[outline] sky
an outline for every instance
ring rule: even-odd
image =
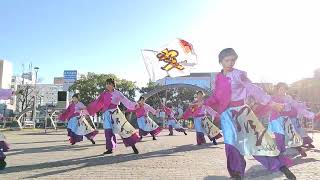
[[[266,1],[248,0],[238,1],[218,0],[133,0],[112,1],[106,0],[57,0],[53,1],[45,0],[0,0],[0,58],[12,62],[14,74],[22,74],[22,63],[27,67],[30,62],[40,68],[38,75],[43,83],[53,83],[53,77],[63,76],[63,70],[77,70],[81,73],[93,72],[98,73],[113,73],[120,77],[137,82],[137,85],[142,86],[147,83],[149,78],[141,56],[141,49],[156,49],[176,38],[182,38],[192,43],[197,54],[199,63],[194,72],[212,72],[219,71],[221,67],[218,62],[218,53],[224,48],[231,47],[235,49],[239,56],[235,67],[247,71],[250,79],[256,82],[276,82],[283,81],[289,83],[305,78],[312,77],[315,69],[320,67],[320,60],[318,56],[320,39],[320,25],[319,21],[320,13],[320,1],[270,0]]]

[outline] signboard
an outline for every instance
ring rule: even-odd
[[[66,83],[71,82],[75,82],[77,79],[77,70],[65,70],[64,73],[64,82]]]
[[[63,76],[64,82],[63,87],[64,91],[68,91],[69,87],[77,80],[77,71],[75,70],[65,70],[64,73],[64,78]]]

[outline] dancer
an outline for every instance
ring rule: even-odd
[[[296,125],[298,120],[297,121],[297,116],[300,115],[310,119],[314,119],[315,115],[314,113],[308,111],[304,108],[302,103],[299,103],[292,98],[291,96],[287,95],[288,87],[287,83],[279,82],[275,87],[275,93],[272,97],[272,101],[285,104],[285,108],[284,111],[280,112],[271,111],[270,120],[270,124],[269,122],[268,129],[273,133],[274,133],[277,146],[280,152],[285,152],[286,146],[293,147],[298,150],[302,157],[306,157],[307,155],[305,151],[301,146],[303,145],[303,139],[300,135],[297,130],[298,126]]]
[[[126,147],[132,147],[135,154],[139,154],[139,152],[135,145],[139,140],[140,142],[140,137],[137,133],[135,129],[127,120],[124,115],[118,107],[121,101],[127,109],[134,109],[138,108],[138,104],[136,102],[132,102],[127,98],[119,91],[115,89],[116,85],[115,81],[110,78],[106,80],[106,90],[100,94],[100,96],[93,102],[89,104],[87,109],[90,115],[94,115],[96,113],[101,110],[103,113],[104,124],[103,125],[105,131],[106,147],[106,151],[102,154],[112,154],[116,146],[116,138],[115,134],[119,134],[123,140]]]
[[[128,110],[128,112],[134,112],[136,113],[137,121],[139,129],[139,133],[141,140],[143,135],[144,137],[150,133],[153,138],[153,140],[157,140],[155,136],[161,132],[161,128],[148,116],[149,111],[150,112],[154,115],[156,115],[159,111],[156,110],[149,105],[145,103],[145,99],[142,95],[139,99],[138,103],[139,105],[136,109],[132,110]]]
[[[291,121],[299,135],[303,138],[303,147],[310,148],[314,148],[316,147],[312,144],[313,142],[313,141],[310,137],[305,131],[303,127],[301,125],[299,119],[305,118],[306,119],[310,121],[314,120],[318,120],[317,119],[320,115],[313,117],[313,113],[309,111],[308,110],[308,106],[307,108],[306,103],[300,102],[299,103],[299,110],[298,115],[296,118],[292,118]],[[298,101],[295,97],[294,100]]]
[[[219,128],[218,128],[207,118],[206,114],[210,114],[212,116],[212,120],[214,120],[218,115],[218,113],[208,106],[203,105],[203,98],[204,94],[203,91],[199,91],[196,93],[197,97],[197,98],[195,102],[191,104],[191,105],[183,115],[183,119],[187,120],[189,117],[193,117],[194,124],[196,132],[196,135],[197,145],[205,144],[206,142],[204,135],[205,134],[209,137],[210,141],[212,141],[214,145],[217,145],[216,139],[220,138],[221,136]]]
[[[315,148],[312,138],[306,133],[304,129],[301,125],[299,119],[305,118],[307,120],[312,121],[314,118],[316,121],[316,117],[318,117],[319,116],[315,116],[313,119],[311,114],[311,116],[307,116],[300,113],[299,113],[297,117],[298,118],[293,118],[291,121],[299,135],[303,138],[303,145],[301,146],[308,148]],[[307,106],[305,104],[301,104],[301,110],[303,110],[305,112],[309,112]]]
[[[286,164],[279,155],[279,151],[277,149],[274,141],[252,111],[248,106],[244,104],[245,99],[252,95],[260,104],[271,106],[275,111],[281,111],[284,105],[272,101],[270,96],[265,93],[262,89],[254,85],[247,77],[246,72],[233,68],[238,57],[235,51],[231,48],[228,48],[221,51],[219,55],[219,62],[223,68],[221,72],[217,74],[214,83],[214,90],[211,96],[203,103],[210,106],[220,114],[221,126],[223,132],[227,162],[227,168],[231,177],[234,179],[242,179],[244,175],[246,164],[244,157],[244,155],[251,155],[262,164],[270,171],[277,171],[279,170],[285,174],[288,179],[296,179],[295,175],[289,170]]]
[[[167,123],[170,134],[169,132],[169,136],[173,136],[173,128],[177,131],[179,132],[183,132],[186,136],[187,134],[185,130],[182,126],[182,125],[178,123],[174,116],[175,114],[175,113],[172,109],[172,105],[170,104],[169,103],[166,107],[162,102],[161,104],[163,109],[165,113],[167,118]]]
[[[83,141],[83,136],[84,136],[89,140],[90,140],[92,144],[95,144],[94,138],[98,133],[98,131],[93,129],[86,120],[85,117],[88,113],[86,113],[86,108],[83,103],[79,101],[79,94],[74,94],[72,97],[72,102],[68,107],[65,112],[61,114],[58,118],[60,120],[64,121],[68,120],[67,133],[68,131],[69,140],[71,145],[73,145],[79,142]]]

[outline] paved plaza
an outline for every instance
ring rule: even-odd
[[[226,167],[226,161],[222,139],[219,140],[219,145],[216,146],[210,143],[200,146],[195,145],[195,133],[189,130],[187,137],[181,133],[175,132],[175,136],[167,136],[168,132],[166,129],[159,135],[158,140],[153,141],[151,137],[144,138],[137,146],[140,151],[139,155],[132,154],[132,148],[125,148],[121,140],[118,141],[118,146],[113,155],[101,155],[105,150],[105,143],[102,129],[96,140],[97,144],[93,145],[87,140],[73,146],[69,145],[67,140],[66,131],[62,129],[57,131],[51,130],[46,134],[41,130],[34,130],[33,129],[20,131],[3,131],[11,146],[10,152],[6,153],[8,166],[5,170],[0,172],[0,180],[27,179],[117,179],[159,179],[163,180],[172,179],[178,180],[181,179],[218,180],[229,179]],[[291,168],[296,175],[298,180],[320,179],[320,134],[313,133],[316,148],[308,151],[308,157],[301,159],[295,150],[289,150],[288,154],[294,158],[295,166]],[[251,157],[246,157],[247,161],[246,175],[246,179],[286,179],[280,172],[272,173],[267,171]]]

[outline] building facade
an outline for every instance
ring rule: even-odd
[[[57,85],[63,85],[64,83],[64,77],[54,77],[54,84]]]
[[[9,89],[13,88],[11,84],[12,72],[12,63],[8,61],[4,60],[0,60],[0,88],[3,89]],[[5,114],[5,115],[15,110],[15,98],[14,96],[10,98],[12,99],[6,100],[0,100],[0,114]]]
[[[12,64],[8,61],[4,60],[0,60],[0,88],[5,89],[10,89],[11,87],[12,70]]]
[[[63,89],[63,85],[61,84],[37,84],[38,95],[37,96],[37,105],[43,106],[47,105],[51,105],[56,106],[58,102],[58,91],[62,91]]]

